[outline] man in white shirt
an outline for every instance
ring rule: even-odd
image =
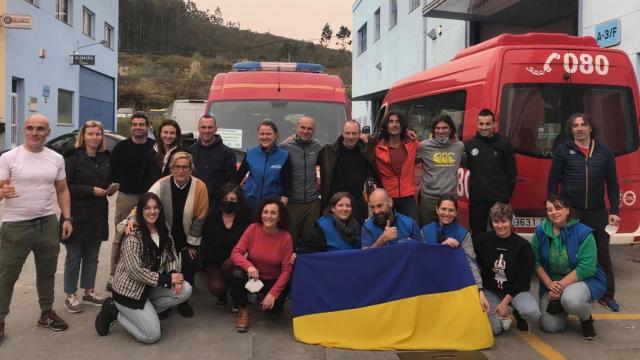
[[[19,276],[25,261],[30,252],[34,253],[36,269],[36,282],[41,312],[37,325],[56,331],[64,331],[69,327],[53,310],[55,276],[59,251],[59,242],[69,237],[73,229],[70,213],[70,197],[67,185],[63,157],[52,150],[44,147],[46,139],[51,132],[47,118],[39,114],[33,114],[26,119],[24,127],[24,144],[9,151],[0,156],[0,200],[6,201],[0,232],[0,342],[4,337],[4,321],[8,313],[14,286]],[[61,210],[61,223],[56,218],[54,201],[56,199]]]

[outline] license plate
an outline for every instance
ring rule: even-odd
[[[542,223],[543,218],[531,217],[515,217],[513,222],[513,226],[519,228],[533,228]]]

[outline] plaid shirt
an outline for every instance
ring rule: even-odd
[[[160,274],[174,271],[179,272],[181,267],[179,258],[172,241],[170,249],[174,259],[170,261],[170,255],[168,251],[162,251],[155,260],[158,265],[158,269],[153,269],[144,266],[142,261],[144,254],[144,248],[141,231],[134,231],[124,239],[121,245],[121,258],[112,279],[112,283],[113,291],[117,294],[133,300],[139,300],[146,301],[141,298],[147,287],[154,287],[159,285]]]

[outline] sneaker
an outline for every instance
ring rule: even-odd
[[[248,331],[249,327],[249,312],[247,306],[240,308],[239,312],[236,319],[236,327],[238,332],[243,333]]]
[[[613,297],[609,296],[603,296],[603,297],[599,299],[598,303],[607,309],[613,312],[619,312],[620,308],[619,304],[617,303]]]
[[[113,292],[113,289],[110,281],[109,281],[106,286],[106,288],[105,288],[107,292]]]
[[[81,304],[75,294],[71,294],[73,295],[68,295],[66,299],[65,300],[64,305],[67,311],[72,314],[84,312],[83,311],[82,307],[81,309]]]
[[[82,303],[85,304],[96,306],[102,306],[104,299],[94,291],[93,291],[88,294],[89,295],[84,295],[82,298]]]
[[[216,300],[216,305],[221,306],[227,305],[227,301],[226,296],[227,295],[218,297],[217,302]]]
[[[528,322],[528,321],[521,317],[521,316],[518,311],[514,309],[513,312],[516,321],[516,325],[517,329],[523,332],[529,332],[530,330],[530,326]]]
[[[181,303],[177,306],[179,312],[183,317],[188,318],[192,318],[194,315],[194,311],[190,306],[186,300],[185,302]]]
[[[168,309],[158,313],[158,316],[159,320],[163,320],[167,318],[169,315],[171,310],[170,308]]]
[[[230,311],[232,315],[236,315],[240,312],[240,308],[234,305],[233,305],[230,310]]]
[[[581,334],[584,339],[589,340],[595,340],[597,337],[593,323],[594,321],[591,315],[589,319],[585,321],[581,321]]]
[[[100,336],[104,336],[108,334],[110,327],[115,323],[117,319],[118,311],[111,297],[107,297],[103,302],[102,307],[96,318],[95,323],[95,328],[97,332]]]
[[[63,331],[68,329],[68,324],[62,319],[52,310],[43,311],[37,323],[37,326],[42,327],[48,328],[54,331]]]

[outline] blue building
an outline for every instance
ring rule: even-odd
[[[12,28],[6,19],[0,23],[0,129],[0,149],[15,147],[23,142],[22,130],[24,119],[31,114],[40,113],[48,117],[52,128],[51,138],[74,130],[90,119],[100,120],[107,129],[114,129],[117,98],[117,58],[118,0],[10,0],[0,2],[0,16],[4,14],[4,19],[27,15],[31,20],[31,29]],[[95,65],[72,64],[71,57],[75,55],[95,55]]]

